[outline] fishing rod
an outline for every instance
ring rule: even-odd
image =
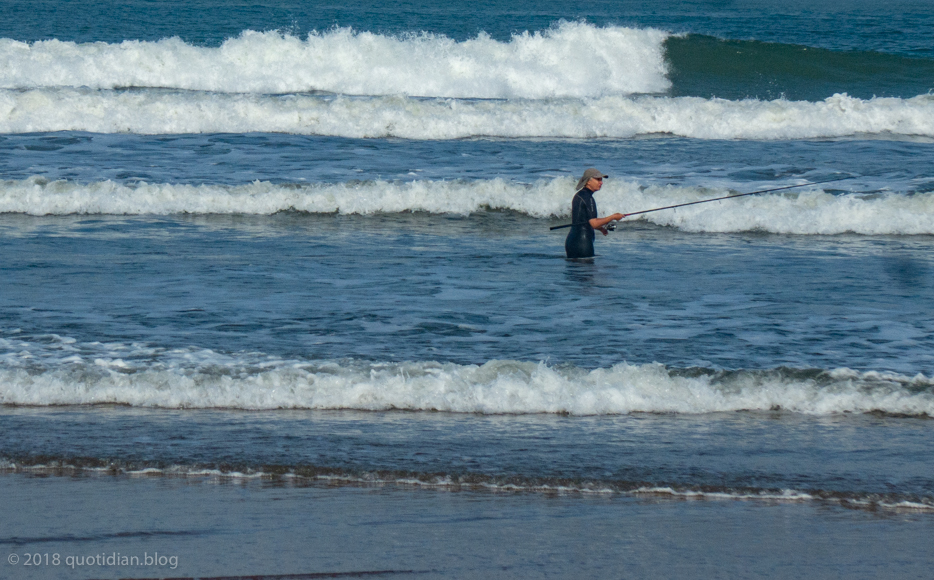
[[[721,200],[736,198],[765,193],[812,185],[818,185],[840,181],[853,178],[851,176],[847,176],[829,180],[799,184],[756,191],[747,193],[732,195],[678,204],[623,214],[624,219],[626,217],[664,210]],[[577,225],[582,225],[589,222],[580,222],[550,227],[550,230],[554,230],[571,227]]]

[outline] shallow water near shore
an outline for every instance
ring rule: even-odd
[[[8,449],[3,468],[8,473],[83,476],[110,474],[134,476],[255,481],[286,484],[383,485],[454,491],[522,492],[552,494],[798,501],[877,511],[934,511],[929,463],[932,420],[861,414],[814,418],[781,411],[678,415],[638,414],[610,416],[575,417],[546,414],[484,416],[444,413],[329,411],[291,411],[149,410],[107,406],[73,409],[34,407],[4,409],[2,433]]]
[[[35,514],[30,520],[10,519],[5,526],[18,538],[4,541],[9,551],[60,554],[62,565],[33,567],[26,578],[116,577],[106,557],[137,557],[144,565],[119,567],[119,575],[143,578],[255,575],[257,570],[274,570],[282,574],[406,578],[601,578],[621,574],[635,578],[684,575],[796,578],[805,567],[810,578],[878,578],[892,573],[901,578],[924,578],[931,567],[926,547],[932,518],[913,514],[876,513],[789,502],[683,501],[649,498],[543,496],[536,494],[424,491],[390,488],[302,486],[118,477],[34,478],[19,475],[0,477],[4,494]],[[110,516],[90,526],[84,518],[89,511]],[[145,566],[145,556],[166,558],[164,564]],[[90,558],[99,556],[104,565],[88,565]]]

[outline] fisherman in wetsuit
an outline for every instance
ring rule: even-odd
[[[606,236],[608,232],[606,225],[613,221],[623,220],[624,214],[618,213],[602,218],[598,217],[597,209],[593,194],[602,187],[602,180],[607,177],[594,168],[588,168],[584,173],[577,185],[577,192],[572,201],[572,225],[566,239],[565,246],[567,257],[572,259],[581,258],[589,258],[594,256],[594,249],[595,229],[599,229]]]

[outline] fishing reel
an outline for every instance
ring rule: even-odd
[[[604,226],[604,228],[608,231],[616,231],[617,227],[617,223],[610,223]]]

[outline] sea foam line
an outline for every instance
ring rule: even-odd
[[[575,180],[570,177],[545,179],[526,184],[500,179],[469,181],[443,181],[421,180],[408,182],[366,181],[332,184],[278,184],[259,182],[241,185],[125,184],[109,181],[86,184],[33,178],[0,182],[0,213],[20,213],[34,215],[61,215],[78,214],[113,215],[230,214],[269,215],[284,211],[354,214],[417,212],[468,214],[492,210],[511,210],[538,218],[567,218]],[[799,190],[745,197],[646,214],[634,219],[695,232],[734,232],[761,231],[785,234],[814,234],[829,235],[849,232],[868,235],[934,235],[934,193],[832,194],[810,185]],[[645,186],[623,179],[608,180],[599,195],[599,206],[606,211],[635,211],[701,200],[736,193],[727,189],[684,186]]]
[[[0,133],[70,131],[151,134],[280,132],[284,133],[357,138],[455,139],[482,136],[506,138],[626,138],[649,134],[665,134],[701,139],[748,139],[771,140],[840,137],[865,134],[934,137],[934,95],[923,95],[907,99],[891,98],[856,99],[840,93],[818,102],[705,99],[697,97],[635,97],[613,96],[580,99],[500,100],[425,99],[402,96],[357,97],[297,94],[280,96],[153,90],[102,91],[69,89],[0,90]]]
[[[132,478],[147,477],[187,478],[218,482],[247,483],[258,480],[305,485],[310,482],[333,486],[397,486],[402,488],[457,492],[466,490],[496,493],[536,493],[552,495],[623,495],[637,497],[653,496],[678,500],[709,501],[756,501],[770,503],[795,503],[816,502],[842,505],[852,509],[934,512],[934,504],[929,497],[909,497],[896,493],[887,494],[812,490],[746,488],[740,489],[725,487],[719,489],[706,486],[702,489],[688,484],[648,486],[637,482],[589,480],[585,481],[563,478],[530,478],[519,476],[493,476],[477,473],[424,473],[388,470],[373,472],[311,466],[258,466],[244,470],[223,469],[214,467],[175,465],[168,467],[135,467],[121,463],[82,458],[59,458],[36,463],[0,457],[0,473],[26,473],[60,475],[125,475]]]
[[[230,93],[288,93],[317,91],[361,95],[405,95],[472,98],[524,98],[579,97],[664,92],[669,86],[663,45],[668,34],[658,30],[617,27],[599,27],[579,22],[564,22],[544,31],[516,33],[505,43],[483,34],[460,43],[441,35],[427,33],[389,36],[343,29],[310,33],[305,40],[275,32],[246,31],[216,48],[197,47],[174,38],[154,42],[126,41],[118,44],[65,42],[54,40],[29,43],[0,38],[0,88],[83,87],[102,90],[123,87],[169,88]]]

